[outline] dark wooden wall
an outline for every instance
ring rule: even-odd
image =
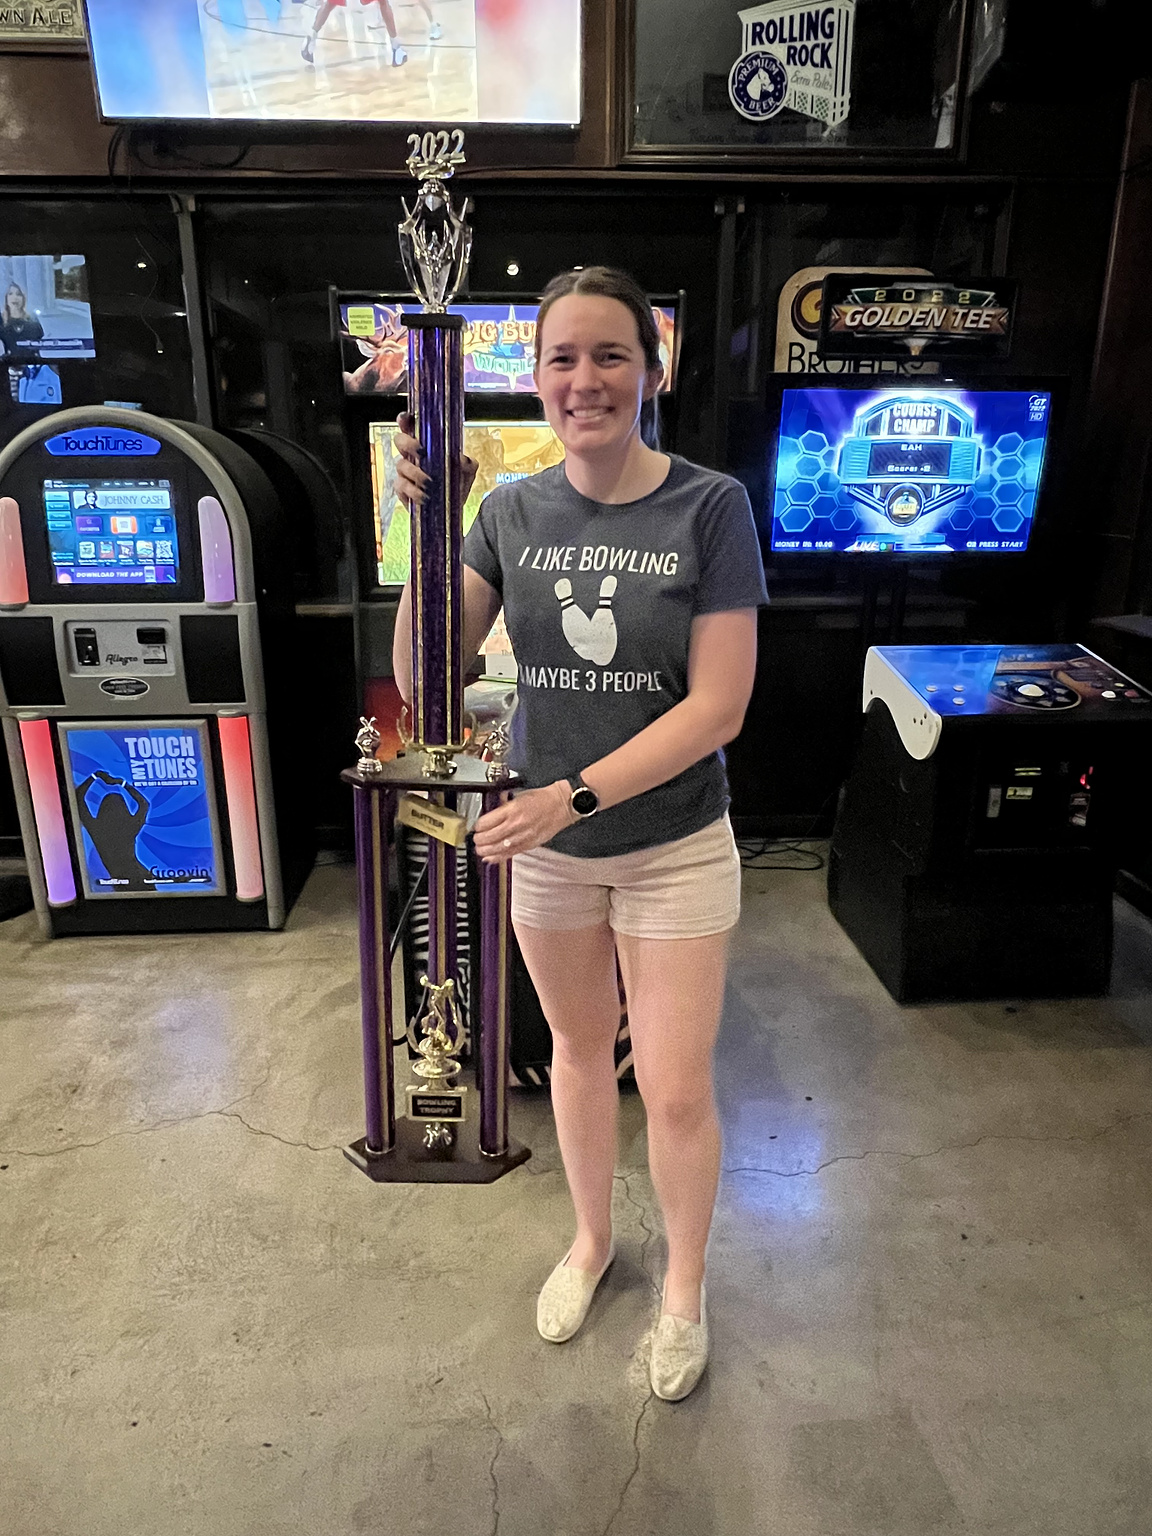
[[[1117,192],[1094,364],[1090,384],[1090,413],[1079,488],[1090,517],[1093,579],[1080,593],[1080,612],[1087,616],[1152,612],[1152,80],[1143,80],[1133,88]]]
[[[608,259],[630,266],[652,290],[685,287],[689,295],[684,381],[670,423],[678,450],[755,477],[739,457],[756,429],[781,282],[808,262],[880,259],[933,266],[981,259],[1022,288],[1011,370],[1068,377],[1069,414],[1046,545],[1030,565],[973,580],[960,571],[913,596],[910,639],[1037,639],[1077,633],[1096,614],[1152,609],[1152,318],[1147,293],[1152,232],[1152,82],[1130,83],[1139,55],[1085,74],[1077,91],[1015,43],[967,110],[965,154],[939,164],[804,166],[728,156],[642,163],[626,152],[626,12],[612,0],[585,0],[585,116],[579,132],[468,133],[468,188],[478,204],[474,288],[532,290],[565,263]],[[406,136],[392,129],[242,145],[229,133],[114,132],[98,121],[86,57],[0,53],[0,228],[26,249],[74,247],[88,252],[101,354],[96,364],[67,364],[66,403],[122,397],[175,417],[207,412],[225,426],[264,421],[310,445],[329,464],[353,520],[365,511],[361,443],[352,442],[327,328],[326,286],[385,288],[400,281],[394,237]],[[771,826],[803,831],[826,806],[850,743],[858,646],[858,593],[790,594],[764,617],[761,670],[748,729],[731,756],[736,797]],[[348,602],[348,573],[318,572],[314,604]],[[194,393],[195,313],[203,312],[207,383]],[[332,622],[332,666],[348,666],[349,624]],[[0,401],[0,441],[27,418]]]

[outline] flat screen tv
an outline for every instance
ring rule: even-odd
[[[781,555],[883,555],[901,557],[1023,554],[1030,544],[1048,455],[1054,386],[995,379],[958,383],[930,378],[816,385],[793,378],[779,382],[777,430],[769,445],[768,506],[771,551]]]
[[[105,121],[259,121],[269,123],[347,123],[576,125],[580,119],[581,59],[581,0],[208,0],[206,0],[84,0],[100,111]]]
[[[493,395],[535,395],[534,374],[537,300],[508,297],[497,300],[453,304],[448,310],[464,317],[465,392]],[[407,332],[400,318],[407,312],[419,312],[420,305],[410,300],[381,295],[357,296],[343,292],[335,295],[333,320],[340,339],[345,393],[350,395],[407,394]],[[660,356],[665,370],[660,392],[670,392],[675,384],[681,329],[682,301],[676,297],[660,298],[653,303],[653,316],[660,338]]]
[[[88,295],[86,258],[81,254],[38,254],[0,255],[0,361],[14,368],[26,368],[68,359],[90,359],[96,356],[91,308]]]
[[[496,486],[529,476],[562,461],[565,450],[548,424],[534,421],[472,421],[465,425],[464,452],[477,461],[480,468],[464,509],[464,532],[470,528],[486,495]],[[410,574],[410,517],[407,507],[397,496],[395,486],[397,424],[389,422],[373,422],[369,428],[372,477],[377,584],[381,586],[404,585]]]

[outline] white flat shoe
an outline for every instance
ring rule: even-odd
[[[705,1288],[702,1284],[700,1296],[700,1322],[696,1323],[661,1311],[652,1342],[650,1366],[650,1381],[654,1394],[663,1401],[675,1402],[687,1397],[697,1385],[708,1363],[709,1347]]]
[[[582,1326],[599,1283],[615,1258],[615,1243],[610,1246],[608,1257],[600,1271],[596,1273],[568,1266],[565,1259],[555,1267],[539,1293],[537,1308],[537,1328],[542,1338],[549,1342],[562,1343],[572,1338]]]

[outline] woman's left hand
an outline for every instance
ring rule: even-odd
[[[500,806],[481,817],[475,825],[474,844],[478,856],[486,863],[498,863],[540,846],[578,819],[571,809],[569,786],[562,780],[546,787],[522,791]]]

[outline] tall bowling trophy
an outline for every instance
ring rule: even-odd
[[[463,134],[410,135],[408,169],[418,182],[416,196],[398,230],[404,267],[423,312],[406,314],[410,405],[429,483],[422,506],[411,510],[411,555],[413,698],[399,725],[406,750],[392,762],[379,762],[374,721],[361,720],[358,764],[341,775],[354,789],[358,889],[366,1133],[344,1151],[375,1182],[492,1182],[528,1158],[531,1152],[508,1139],[510,877],[508,865],[482,866],[480,880],[481,965],[478,1050],[474,1051],[478,1114],[471,1113],[459,1055],[464,1042],[457,971],[457,850],[466,840],[465,820],[456,807],[460,793],[481,793],[484,812],[500,804],[515,781],[504,760],[507,734],[498,726],[484,742],[476,730],[466,737],[463,704],[463,489],[461,463],[464,418],[463,319],[446,311],[467,273],[471,244],[467,199],[457,210],[446,185],[463,159]],[[429,948],[414,1082],[405,1088],[405,1115],[396,1114],[391,954],[387,905],[389,844],[396,819],[427,835],[428,849]]]

